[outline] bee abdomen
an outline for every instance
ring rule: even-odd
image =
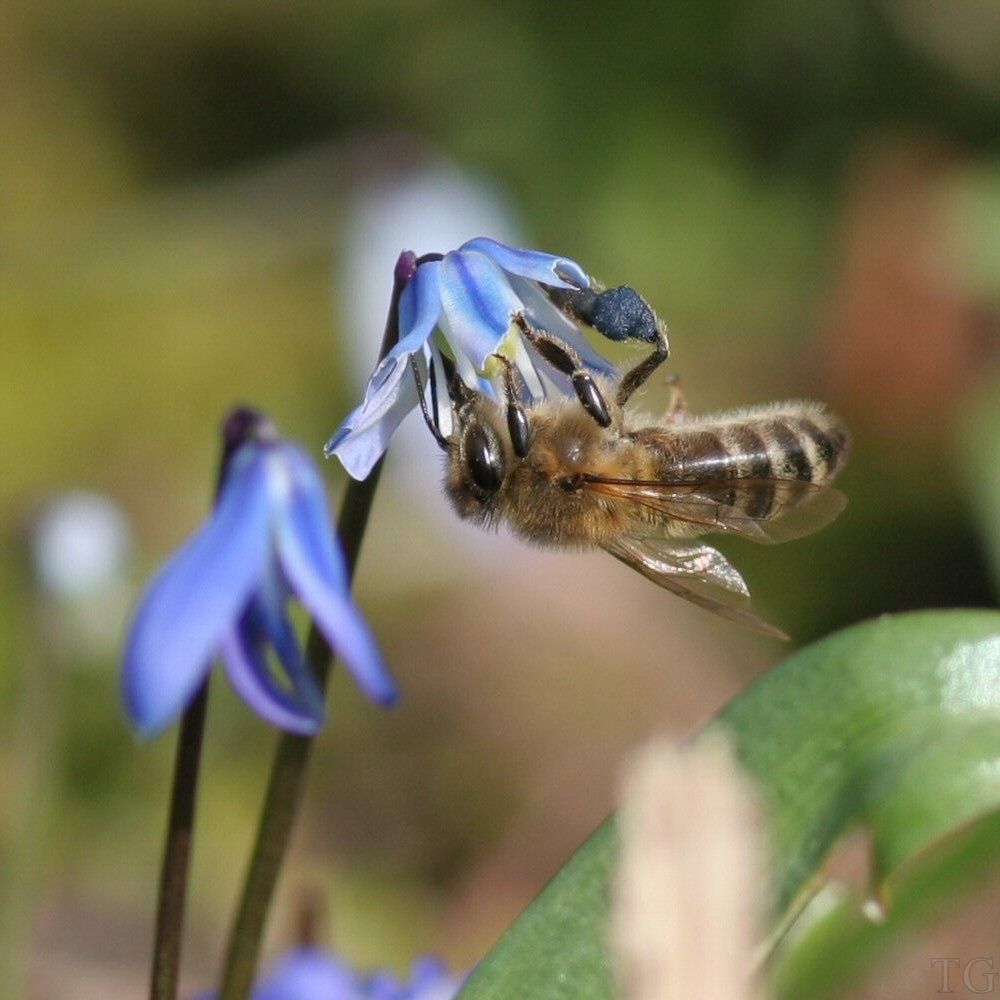
[[[671,459],[665,478],[688,483],[711,483],[716,485],[738,480],[748,481],[738,490],[734,487],[727,496],[724,491],[715,490],[724,506],[744,508],[752,517],[765,517],[774,502],[772,450],[767,441],[751,423],[745,421],[713,425],[701,428],[687,428],[674,434],[670,447]]]
[[[780,415],[755,425],[755,429],[767,443],[774,479],[791,479],[823,485],[833,478],[843,463],[847,451],[848,437],[843,427],[825,411],[817,410],[793,415]]]
[[[785,412],[772,410],[745,413],[725,421],[675,431],[669,475],[688,482],[711,482],[718,485],[730,480],[739,480],[740,484],[727,499],[721,491],[716,491],[723,503],[743,510],[753,518],[765,519],[773,513],[775,506],[788,503],[787,497],[778,498],[775,481],[787,480],[820,485],[831,480],[843,463],[848,449],[848,435],[837,420],[822,409],[809,407]]]

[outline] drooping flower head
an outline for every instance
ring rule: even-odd
[[[654,340],[660,331],[659,322],[644,300],[629,286],[605,290],[571,259],[533,250],[519,249],[479,236],[451,252],[417,258],[411,251],[402,254],[396,267],[397,283],[404,283],[398,304],[398,341],[369,379],[362,404],[351,413],[326,445],[326,455],[336,455],[352,477],[364,478],[380,458],[401,419],[420,402],[416,375],[429,392],[434,412],[448,412],[442,350],[448,354],[460,379],[468,386],[499,397],[505,369],[496,354],[516,368],[529,404],[555,392],[571,392],[569,379],[539,353],[528,331],[546,332],[558,338],[589,369],[611,375],[614,367],[589,345],[578,324],[581,320],[613,340]]]
[[[122,681],[124,700],[130,718],[142,734],[154,734],[181,714],[207,674],[214,656],[220,653],[232,686],[261,717],[286,730],[309,735],[321,728],[325,712],[323,696],[307,663],[287,612],[288,602],[294,595],[312,615],[317,626],[352,672],[364,692],[377,703],[390,704],[397,694],[368,626],[350,598],[344,560],[330,523],[324,485],[311,460],[296,446],[280,438],[271,422],[254,410],[238,409],[228,417],[223,428],[224,450],[217,500],[210,518],[155,576],[138,609],[127,640]],[[277,672],[268,661],[273,651]]]

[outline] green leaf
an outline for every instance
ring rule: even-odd
[[[743,764],[756,781],[768,807],[773,845],[773,889],[776,932],[784,928],[817,886],[816,870],[837,839],[852,826],[864,823],[872,836],[876,879],[883,883],[941,838],[1000,807],[1000,611],[940,611],[888,616],[846,629],[795,653],[730,704],[709,727],[727,731]],[[480,965],[460,995],[465,1000],[519,997],[585,1000],[612,997],[610,968],[605,948],[608,877],[614,863],[614,827],[607,821],[533,902]]]
[[[811,904],[781,946],[774,960],[771,981],[773,996],[780,1000],[823,1000],[842,995],[880,956],[900,943],[907,932],[938,915],[962,893],[979,889],[991,870],[995,873],[1000,845],[1000,813],[995,813],[959,832],[920,857],[919,863],[901,869],[893,879],[891,920],[882,922],[866,919],[857,895],[838,885],[827,886]]]
[[[1000,591],[1000,379],[994,378],[985,383],[966,403],[959,415],[959,463],[966,485],[971,513],[978,527],[987,555],[990,559],[996,586]]]

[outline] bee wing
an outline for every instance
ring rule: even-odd
[[[660,538],[624,536],[605,545],[605,550],[656,584],[708,611],[767,636],[788,641],[788,635],[742,606],[749,597],[749,591],[742,577],[721,553],[707,545],[676,545]]]
[[[588,474],[583,477],[584,488],[627,505],[633,504],[666,520],[671,519],[701,527],[706,531],[727,532],[762,543],[779,543],[813,533],[832,521],[846,506],[846,496],[835,488],[797,480],[771,479],[734,479],[694,482],[663,482],[652,480],[617,479]]]

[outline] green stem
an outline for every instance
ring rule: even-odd
[[[249,995],[257,969],[266,919],[299,805],[305,774],[314,738],[285,733],[280,737],[269,779],[256,837],[226,954],[219,1000],[245,1000]],[[364,481],[350,481],[339,515],[337,529],[344,550],[348,581],[352,581],[382,466],[381,458]],[[379,360],[387,355],[397,341],[399,297],[416,264],[411,255],[407,262],[402,256],[398,265]],[[326,641],[313,623],[308,636],[306,658],[324,691],[332,664],[332,653]]]
[[[207,678],[184,713],[177,742],[174,776],[160,881],[150,988],[150,1000],[175,1000],[177,990],[188,874],[202,742],[208,694]]]

